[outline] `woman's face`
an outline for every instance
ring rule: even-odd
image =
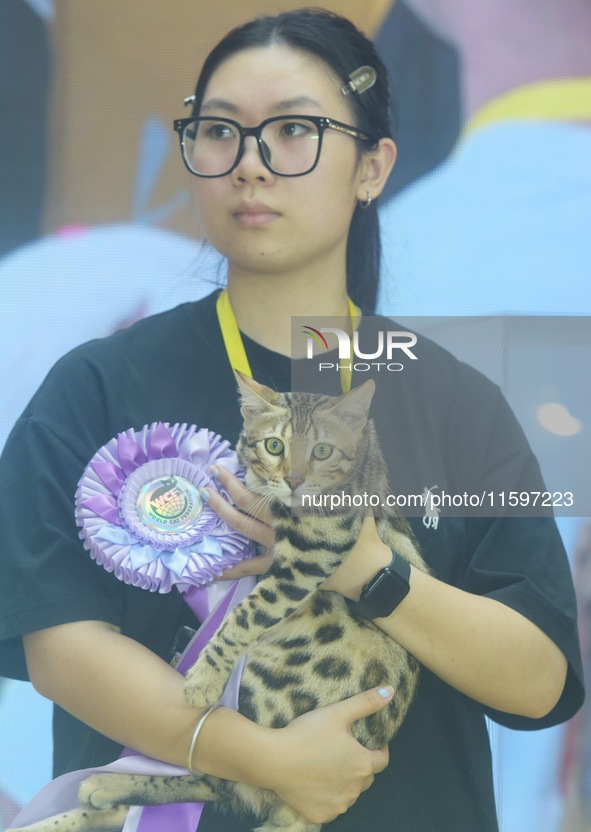
[[[261,160],[254,137],[247,137],[243,156],[238,166],[228,175],[215,179],[193,179],[202,228],[208,241],[227,257],[231,274],[238,270],[260,273],[288,272],[309,267],[344,268],[348,230],[357,199],[367,199],[363,183],[366,155],[359,155],[357,143],[352,137],[326,129],[318,166],[308,175],[291,178],[278,176],[267,169]],[[271,116],[290,114],[329,116],[345,123],[354,124],[352,111],[338,81],[324,63],[307,53],[282,45],[246,49],[228,58],[213,74],[206,89],[200,115],[232,118],[246,127],[256,126]]]

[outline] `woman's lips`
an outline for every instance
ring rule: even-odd
[[[243,202],[231,213],[241,227],[260,227],[269,224],[281,215],[265,204],[259,202],[254,201],[250,202]]]

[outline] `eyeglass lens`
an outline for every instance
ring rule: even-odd
[[[316,165],[320,144],[319,129],[313,122],[299,118],[295,119],[287,117],[267,123],[261,130],[259,147],[267,164],[276,174],[295,175],[306,173]],[[240,153],[241,137],[239,130],[231,123],[218,119],[203,118],[186,125],[183,136],[183,144],[185,157],[190,167],[195,173],[205,176],[219,176],[229,172],[233,167]]]

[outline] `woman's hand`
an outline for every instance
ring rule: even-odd
[[[270,517],[267,506],[260,496],[248,490],[242,481],[224,468],[220,467],[211,470],[216,478],[234,501],[234,506],[214,489],[203,489],[208,494],[207,503],[229,526],[263,546],[265,550],[261,555],[244,560],[224,572],[220,578],[224,580],[233,580],[249,575],[260,575],[266,573],[272,562],[275,539],[273,529],[270,524]]]
[[[300,813],[311,823],[326,823],[345,812],[373,782],[375,774],[386,768],[389,758],[388,747],[373,751],[366,749],[352,736],[351,727],[358,719],[378,712],[392,700],[392,687],[369,690],[335,704],[307,712],[276,733],[279,740],[279,758],[270,757],[269,763],[272,770],[270,786],[287,804]]]
[[[275,539],[268,509],[259,496],[248,490],[242,481],[222,467],[216,469],[216,478],[229,494],[235,505],[233,505],[214,489],[206,489],[208,495],[208,505],[230,526],[266,548],[262,555],[242,561],[222,574],[221,579],[231,580],[250,575],[261,575],[267,572],[272,562]],[[357,600],[362,588],[371,577],[391,562],[391,550],[380,540],[374,518],[370,515],[364,521],[359,538],[345,561],[320,588],[337,592],[346,597]]]

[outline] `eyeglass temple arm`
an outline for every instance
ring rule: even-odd
[[[361,131],[347,127],[347,126],[327,118],[327,126],[334,130],[355,138],[368,142],[372,142],[372,139],[366,134]]]

